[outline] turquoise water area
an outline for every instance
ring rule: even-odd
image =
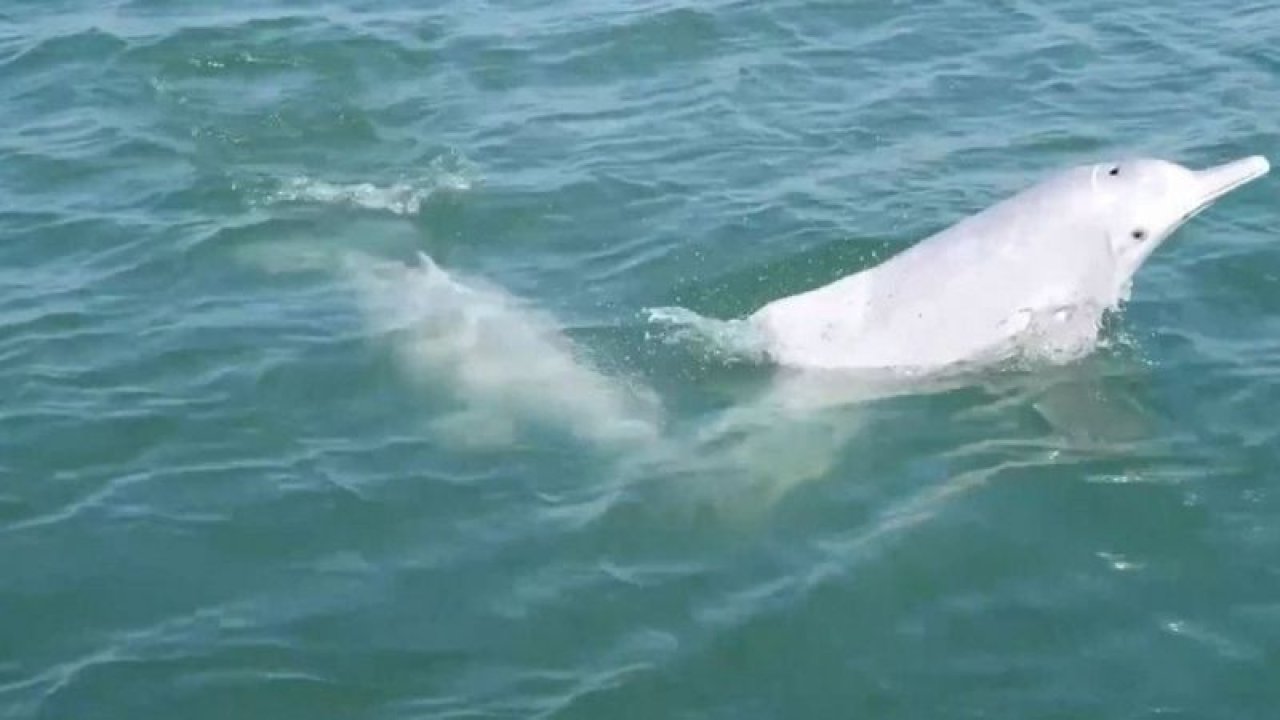
[[[1258,153],[1280,160],[1280,4],[1259,1],[933,0],[922,2],[579,0],[261,2],[9,1],[0,5],[0,718],[1269,718],[1280,704],[1280,438],[1280,207],[1274,175],[1234,193],[1181,229],[1138,276],[1130,303],[1107,323],[1098,350],[1076,363],[988,372],[964,381],[805,412],[764,403],[780,382],[728,322],[711,339],[656,320],[654,307],[726,319],[868,266],[1062,166],[1145,153],[1200,166]],[[789,401],[840,397],[836,381],[786,384]]]

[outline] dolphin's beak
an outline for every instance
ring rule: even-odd
[[[1194,172],[1196,183],[1196,204],[1188,216],[1195,214],[1229,192],[1266,174],[1270,168],[1268,160],[1261,156],[1252,156],[1221,165]]]

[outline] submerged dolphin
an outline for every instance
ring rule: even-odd
[[[1269,172],[1267,159],[1253,156],[1197,172],[1159,159],[1140,159],[1070,168],[926,239],[883,263],[814,290],[772,301],[748,318],[763,337],[768,356],[779,365],[801,368],[933,370],[1001,356],[1025,334],[1052,324],[1075,326],[1081,336],[1095,337],[1101,315],[1127,298],[1133,275],[1154,250],[1183,223],[1228,192]]]

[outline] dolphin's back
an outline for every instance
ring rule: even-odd
[[[780,364],[824,367],[885,368],[933,367],[970,358],[1008,339],[1029,312],[1071,300],[1067,296],[1083,268],[1055,266],[1046,250],[1062,242],[1062,234],[1088,236],[1093,229],[1079,224],[1072,210],[1071,182],[1080,180],[1066,172],[1006,199],[923,240],[878,265],[819,288],[767,304],[752,316]],[[1090,263],[1088,248],[1082,244],[1081,260]]]

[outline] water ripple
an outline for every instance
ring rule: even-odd
[[[864,398],[832,382],[786,384],[765,367],[663,340],[641,309],[677,305],[706,317],[739,317],[769,300],[864,268],[1060,165],[1141,151],[1199,164],[1276,147],[1276,5],[1262,1],[1123,6],[1093,0],[887,3],[628,0],[397,5],[380,0],[304,5],[279,1],[198,6],[131,1],[41,3],[0,15],[0,199],[0,576],[0,713],[7,716],[382,717],[832,716],[1135,715],[1265,717],[1277,700],[1267,648],[1279,637],[1275,469],[1280,273],[1267,186],[1246,189],[1189,224],[1138,278],[1133,300],[1090,357],[1060,368],[1018,370]],[[412,264],[421,252],[439,261],[436,275]],[[643,441],[612,442],[637,426]]]

